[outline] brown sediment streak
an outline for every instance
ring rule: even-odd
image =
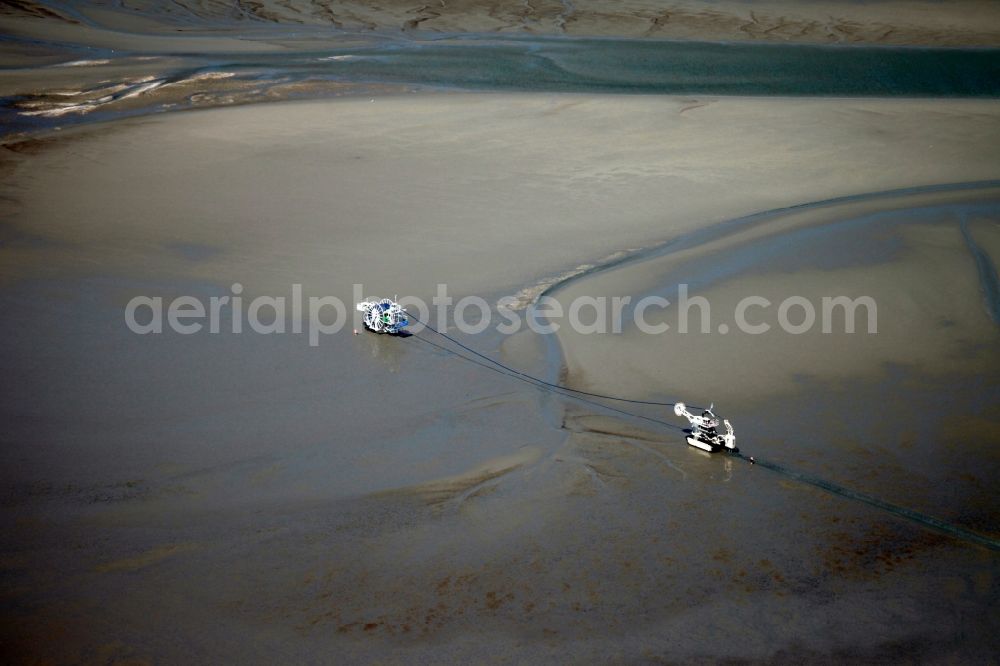
[[[429,506],[440,508],[450,503],[460,504],[488,489],[492,482],[524,466],[532,464],[540,458],[541,451],[535,447],[524,447],[517,453],[490,461],[464,473],[430,481],[414,486],[386,491],[376,494],[381,497],[410,496],[418,498]]]
[[[29,0],[5,0],[0,6],[0,15],[25,15],[40,18],[55,19],[64,22],[79,25],[78,21],[41,2],[36,2]]]
[[[104,563],[95,567],[95,571],[99,573],[131,572],[151,566],[178,554],[196,549],[199,545],[192,543],[180,543],[161,546],[149,550],[136,556]]]
[[[439,17],[441,13],[431,10],[429,6],[425,4],[416,9],[409,12],[419,14],[416,18],[408,20],[404,23],[403,28],[404,31],[417,29],[420,25],[422,23]]]
[[[237,0],[233,3],[207,3],[185,0],[162,3],[145,0],[109,6],[93,0],[75,3],[72,10],[59,4],[29,0],[9,0],[0,7],[0,15],[38,18],[120,31],[129,25],[136,10],[166,28],[179,25],[197,29],[199,25],[214,31],[248,22],[293,25],[331,25],[339,29],[362,27],[368,30],[421,30],[449,32],[486,32],[498,30],[519,30],[537,34],[568,34],[627,37],[662,37],[679,39],[767,41],[771,42],[850,43],[950,46],[1000,46],[1000,12],[991,3],[969,0],[920,8],[924,11],[895,12],[851,2],[837,2],[818,8],[802,3],[768,3],[748,12],[740,2],[721,3],[698,0],[678,0],[661,9],[641,0],[606,1],[524,0],[516,4],[499,0],[474,0],[450,5],[443,0],[424,3],[411,0],[353,0],[347,3],[330,0]],[[100,19],[92,19],[86,11],[93,6],[101,9]],[[436,18],[434,27],[420,24]]]

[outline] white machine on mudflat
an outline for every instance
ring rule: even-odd
[[[674,406],[675,415],[687,417],[692,427],[687,430],[687,441],[689,445],[708,452],[715,452],[725,449],[733,453],[739,452],[735,442],[735,436],[733,428],[727,418],[722,421],[726,430],[722,435],[717,431],[721,421],[713,412],[714,405],[703,411],[700,416],[691,413],[682,401]]]
[[[366,328],[377,333],[399,334],[409,323],[405,310],[396,302],[387,298],[381,299],[370,299],[357,303],[356,308],[359,312],[363,312],[363,321]]]

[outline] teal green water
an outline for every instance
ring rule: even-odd
[[[935,49],[835,46],[739,44],[623,40],[508,39],[501,42],[468,40],[457,42],[408,43],[329,54],[348,57],[309,63],[295,56],[286,64],[291,70],[307,69],[315,75],[341,76],[351,80],[411,83],[506,90],[638,93],[700,93],[735,95],[995,96],[1000,94],[1000,49]]]

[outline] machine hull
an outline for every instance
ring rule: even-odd
[[[693,447],[712,453],[720,450],[725,447],[710,444],[689,435],[686,439],[688,444]]]

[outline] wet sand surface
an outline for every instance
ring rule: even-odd
[[[1000,4],[989,2],[658,2],[326,1],[64,3],[25,1],[0,6],[0,241],[0,659],[5,663],[439,663],[991,663],[998,652],[1000,430],[1000,106]],[[711,403],[735,424],[743,457],[704,454],[688,446],[670,407],[573,399],[513,378],[428,330],[409,337],[350,335],[356,319],[311,347],[308,333],[234,333],[225,311],[219,333],[134,335],[123,318],[132,297],[233,297],[236,282],[243,298],[334,295],[351,306],[356,295],[432,297],[443,282],[453,297],[481,295],[497,320],[500,297],[513,296],[518,314],[545,294],[568,308],[577,297],[631,296],[621,333],[583,334],[564,325],[557,335],[446,332],[471,348],[551,382],[655,402]],[[775,304],[748,317],[772,325],[781,300],[841,295],[876,299],[878,333],[844,335],[839,314],[831,332],[745,334],[734,325],[736,303],[753,294]],[[676,298],[679,283],[711,302],[710,332],[679,334],[677,305],[646,314],[671,332],[646,336],[628,322],[640,297]],[[288,307],[286,329],[309,324]]]
[[[429,332],[403,339],[340,332],[311,348],[305,335],[201,334],[134,335],[123,324],[123,307],[132,296],[225,295],[239,281],[246,297],[288,294],[292,283],[349,301],[354,281],[369,295],[433,296],[436,283],[495,302],[502,295],[659,294],[685,278],[723,312],[747,289],[773,298],[869,290],[879,299],[879,336],[841,336],[819,349],[814,336],[599,336],[475,335],[460,338],[479,351],[577,386],[658,399],[715,400],[736,425],[746,451],[997,538],[998,358],[989,269],[997,263],[997,106],[988,100],[828,100],[452,94],[286,103],[133,119],[5,145],[0,341],[2,366],[4,641],[15,661],[469,661],[784,662],[989,661],[996,652],[997,553],[734,459],[700,454],[675,431],[538,391],[434,347]],[[750,213],[904,188],[916,190],[856,198],[739,220]],[[674,421],[667,408],[647,408],[639,414]]]

